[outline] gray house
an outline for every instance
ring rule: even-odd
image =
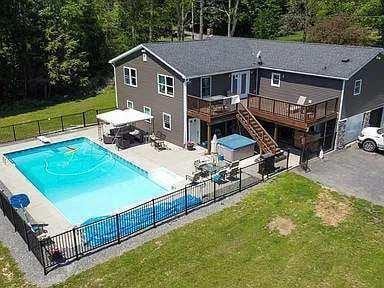
[[[119,109],[133,108],[154,115],[153,123],[143,123],[142,129],[153,129],[163,132],[169,141],[181,146],[190,141],[208,147],[213,134],[221,137],[237,131],[249,135],[256,140],[262,152],[274,152],[277,147],[288,146],[300,148],[306,147],[314,152],[322,147],[326,150],[344,147],[347,143],[356,139],[363,126],[383,126],[384,86],[384,60],[383,49],[370,47],[362,47],[286,42],[240,38],[214,37],[201,41],[142,44],[110,60],[115,72],[116,102]]]

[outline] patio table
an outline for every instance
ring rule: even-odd
[[[206,172],[211,175],[216,173],[228,167],[230,165],[226,162],[224,161],[220,161],[216,163],[210,163],[202,164],[199,168],[201,171]]]

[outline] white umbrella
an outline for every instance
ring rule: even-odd
[[[215,133],[211,141],[211,154],[216,154],[217,152],[217,137]]]

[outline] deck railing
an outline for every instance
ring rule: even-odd
[[[100,113],[110,111],[115,109],[113,106],[108,108],[95,109],[84,111],[79,113],[62,115],[60,116],[19,123],[11,125],[0,127],[0,143],[14,142],[15,141],[28,139],[47,134],[80,128],[96,125],[97,123],[96,115]]]
[[[198,116],[200,115],[204,117],[212,118],[226,115],[232,113],[236,111],[236,104],[231,104],[231,100],[228,98],[211,101],[201,98],[194,96],[188,95],[187,99],[187,107],[188,111],[194,113]]]
[[[112,245],[118,244],[142,232],[155,227],[177,217],[187,214],[192,211],[258,184],[279,172],[288,169],[289,157],[289,151],[282,153],[274,159],[276,170],[269,174],[265,173],[265,162],[261,159],[256,163],[240,168],[237,175],[228,182],[222,183],[216,183],[210,178],[193,185],[188,185],[181,189],[154,199],[123,212],[111,216],[101,217],[96,221],[76,227],[63,233],[39,240],[31,230],[25,221],[10,204],[7,196],[0,190],[0,208],[33,253],[41,264],[45,274],[65,264],[69,264],[73,261]]]
[[[338,99],[336,98],[332,99],[319,103],[311,105],[300,105],[274,99],[263,96],[253,94],[249,94],[248,99],[248,108],[254,111],[259,112],[266,115],[282,117],[290,119],[299,122],[303,122],[308,124],[312,124],[322,119],[337,114]]]

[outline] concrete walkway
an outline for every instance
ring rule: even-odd
[[[384,168],[384,157],[383,153],[368,153],[358,148],[356,144],[344,150],[329,153],[323,160],[318,159],[313,159],[309,165],[312,172],[306,173],[299,168],[295,171],[305,176],[326,186],[334,189],[341,193],[370,201],[375,204],[384,205],[384,178],[383,174]]]

